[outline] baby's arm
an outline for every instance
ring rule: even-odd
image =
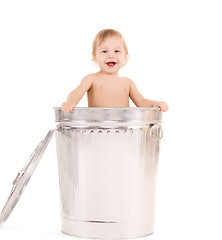
[[[138,90],[134,82],[130,79],[129,78],[130,84],[129,90],[130,89],[129,93],[130,97],[137,107],[157,107],[161,108],[161,111],[167,111],[168,109],[168,105],[164,102],[153,101],[148,99],[144,98]]]
[[[83,96],[90,88],[93,82],[93,78],[92,74],[90,74],[83,78],[79,86],[70,93],[67,98],[66,102],[63,103],[61,109],[65,112],[71,112],[75,109],[74,108],[78,103]]]

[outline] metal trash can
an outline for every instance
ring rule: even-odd
[[[154,223],[155,197],[155,191],[157,167],[159,150],[159,141],[162,136],[162,131],[160,123],[162,119],[162,114],[158,108],[76,108],[72,114],[64,114],[59,108],[55,108],[55,113],[57,128],[56,135],[61,203],[61,212],[62,232],[71,235],[89,238],[134,238],[144,236],[153,233]]]
[[[112,238],[135,238],[151,234],[154,230],[155,195],[156,179],[160,140],[163,136],[161,127],[162,115],[158,108],[88,108],[77,108],[71,113],[65,113],[59,108],[55,108],[56,129],[50,130],[31,155],[28,161],[16,177],[8,199],[0,215],[0,225],[4,223],[9,216],[19,199],[50,141],[54,132],[56,132],[56,140],[60,187],[62,232],[78,237],[111,239]]]

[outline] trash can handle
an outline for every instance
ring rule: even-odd
[[[161,125],[159,124],[152,124],[150,128],[150,131],[149,129],[149,127],[147,131],[149,131],[149,135],[149,139],[153,141],[160,141],[158,140],[162,139],[163,135],[163,131]]]

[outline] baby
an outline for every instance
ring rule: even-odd
[[[111,29],[104,29],[97,34],[93,42],[92,51],[93,60],[97,63],[100,69],[99,72],[90,74],[83,78],[79,86],[70,93],[67,98],[67,101],[63,103],[61,108],[65,112],[72,112],[82,97],[87,91],[88,103],[88,107],[129,107],[129,96],[137,107],[159,107],[162,112],[168,111],[168,105],[164,102],[154,101],[144,98],[138,90],[134,82],[130,79],[119,75],[118,71],[127,63],[128,51],[124,38],[118,31]]]

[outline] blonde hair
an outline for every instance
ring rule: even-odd
[[[124,48],[127,56],[128,58],[128,49],[126,45],[125,41],[121,33],[113,29],[104,29],[97,33],[94,39],[92,46],[92,54],[94,55],[96,51],[96,48],[102,44],[108,37],[118,36],[119,37],[123,40]]]

